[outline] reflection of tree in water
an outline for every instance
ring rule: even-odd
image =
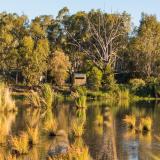
[[[112,115],[112,114],[109,107],[105,106],[103,111],[104,123],[103,134],[101,150],[100,149],[99,155],[97,159],[100,160],[116,160],[117,158],[116,147],[115,138],[114,125],[114,121]]]

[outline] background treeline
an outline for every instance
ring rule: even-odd
[[[150,15],[142,14],[140,25],[137,27],[133,27],[130,15],[125,12],[123,13],[115,13],[111,14],[105,13],[99,10],[92,10],[88,13],[79,11],[73,15],[69,14],[69,11],[66,7],[60,10],[56,18],[46,15],[40,16],[30,21],[27,16],[23,15],[12,14],[4,12],[0,13],[0,70],[2,78],[13,83],[22,83],[28,85],[37,85],[41,82],[50,82],[60,86],[75,72],[87,73],[88,79],[88,84],[93,88],[100,88],[98,87],[108,88],[109,83],[111,88],[115,81],[114,76],[119,82],[126,83],[131,78],[147,79],[151,77],[158,77],[160,72],[160,23],[154,15]]]

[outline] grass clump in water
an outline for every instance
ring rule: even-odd
[[[124,119],[123,120],[128,126],[131,130],[132,129],[135,128],[136,122],[136,117],[133,115],[126,115]]]
[[[29,138],[29,143],[30,145],[34,145],[38,143],[39,141],[39,133],[38,126],[34,127],[29,127],[28,125],[27,129],[27,133]]]
[[[56,120],[54,118],[53,120],[47,121],[44,123],[44,129],[46,133],[50,136],[56,136],[57,124]]]
[[[0,83],[0,112],[5,112],[16,111],[17,109],[15,103],[15,102],[12,97],[11,95],[11,91],[9,89],[4,83]]]
[[[84,123],[81,123],[78,119],[74,119],[76,120],[73,120],[72,125],[72,131],[75,137],[79,137],[83,135],[84,131]]]
[[[151,131],[152,124],[152,120],[151,117],[144,117],[146,118],[142,118],[140,119],[140,123],[139,130],[142,131]]]
[[[44,101],[45,105],[47,108],[51,108],[53,103],[54,95],[53,97],[53,92],[51,86],[48,84],[44,84],[42,87],[42,94]]]
[[[29,105],[33,106],[37,108],[41,106],[42,100],[42,99],[39,93],[32,90],[33,91],[29,91],[31,92],[27,95],[26,99],[29,104]]]
[[[29,138],[27,133],[25,132],[20,132],[22,133],[18,136],[11,137],[10,143],[11,147],[11,149],[12,153],[19,154],[27,154],[29,151]]]
[[[103,124],[103,116],[99,114],[99,115],[96,116],[95,124],[99,126],[102,126]]]
[[[50,110],[47,110],[44,121],[44,125],[43,123],[44,127],[44,129],[45,133],[46,133],[50,136],[56,136],[56,132],[57,128],[58,124],[57,126],[57,121],[55,117],[52,112],[52,110],[48,109]]]

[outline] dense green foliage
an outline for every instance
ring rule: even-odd
[[[66,7],[60,10],[56,18],[51,16],[43,15],[35,18],[31,21],[28,20],[27,16],[23,15],[12,14],[4,12],[0,13],[0,68],[0,76],[13,83],[21,83],[32,86],[45,82],[54,84],[60,87],[64,85],[66,81],[71,82],[71,75],[75,72],[82,72],[87,74],[89,88],[93,90],[103,89],[105,91],[112,91],[117,92],[118,88],[117,82],[129,82],[131,92],[141,96],[144,91],[148,96],[159,95],[159,83],[150,82],[145,80],[153,76],[155,80],[159,75],[160,63],[160,23],[155,16],[151,15],[142,14],[140,26],[131,30],[131,18],[126,12],[122,13],[113,13],[111,14],[105,13],[100,10],[92,10],[89,12],[78,12],[74,14],[69,14],[69,11]],[[126,74],[125,78],[121,75]],[[134,80],[129,81],[132,77]]]

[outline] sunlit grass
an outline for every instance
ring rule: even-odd
[[[102,126],[103,124],[103,116],[99,114],[96,116],[95,124],[99,126]]]
[[[37,144],[39,141],[39,130],[38,126],[34,127],[29,127],[28,125],[27,129],[27,133],[29,138],[29,143],[32,145]]]
[[[77,107],[80,108],[86,108],[87,107],[86,100],[87,100],[86,96],[80,96],[76,98],[75,101]]]
[[[84,123],[81,123],[78,119],[74,119],[72,122],[72,130],[73,134],[75,137],[79,137],[83,135],[84,131]]]
[[[17,110],[15,103],[15,102],[12,97],[11,95],[11,91],[9,89],[4,83],[0,83],[0,112],[4,112],[15,111]]]
[[[135,128],[136,122],[136,117],[133,115],[126,115],[124,119],[123,120],[128,126],[128,127],[132,129],[133,128]]]
[[[52,106],[54,97],[53,96],[53,91],[50,85],[48,84],[44,84],[42,87],[42,92],[43,96],[42,94],[44,101],[45,105],[47,108],[51,108]]]
[[[151,131],[152,124],[152,120],[151,117],[144,117],[146,118],[141,118],[140,121],[139,130],[142,131]]]
[[[8,137],[11,129],[12,124],[15,120],[16,113],[6,113],[8,114],[1,113],[0,116],[0,129],[1,127],[0,136],[0,144],[6,144],[7,140]]]
[[[47,121],[44,122],[44,129],[45,133],[46,133],[50,136],[55,136],[56,135],[57,127],[57,123],[56,119],[52,118],[54,119]]]
[[[25,132],[20,132],[22,133],[18,136],[15,136],[11,137],[10,142],[11,150],[13,153],[20,154],[27,154],[29,151],[29,138],[27,133]]]
[[[35,107],[40,107],[42,103],[42,99],[39,93],[32,90],[33,91],[29,91],[31,92],[26,96],[26,100],[29,105]]]

